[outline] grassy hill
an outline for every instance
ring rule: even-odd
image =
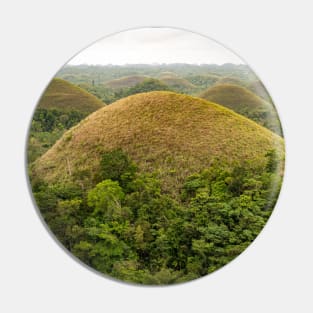
[[[156,172],[161,180],[163,188],[170,193],[177,193],[187,176],[209,166],[214,159],[224,160],[228,164],[238,161],[250,160],[259,164],[265,161],[265,153],[273,148],[283,151],[283,140],[275,134],[252,121],[226,108],[199,98],[162,91],[143,93],[124,98],[93,113],[64,134],[54,146],[35,162],[31,172],[33,176],[48,182],[75,181],[88,184],[98,172],[99,163],[102,153],[119,148],[123,149],[138,165],[141,172]]]
[[[130,76],[124,77],[121,78],[112,80],[106,83],[105,82],[105,87],[116,89],[120,89],[132,87],[138,84],[143,82],[144,80],[148,78],[148,76],[140,75],[134,75]]]
[[[116,101],[122,98],[128,97],[128,96],[140,93],[154,91],[171,91],[171,90],[168,85],[167,85],[162,81],[157,79],[151,78],[146,78],[145,80],[140,83],[139,83],[132,87],[120,89],[115,92],[115,99]]]
[[[78,84],[85,83],[92,84],[92,80],[96,84],[102,84],[111,81],[111,80],[135,75],[145,76],[158,78],[162,73],[175,74],[181,77],[185,77],[189,75],[212,75],[237,77],[246,81],[251,81],[256,79],[255,75],[247,65],[241,64],[225,64],[221,65],[211,64],[203,64],[199,65],[193,64],[186,64],[179,63],[175,64],[145,64],[113,65],[65,65],[57,74],[58,77],[68,80],[73,83]]]
[[[179,77],[176,73],[168,71],[163,71],[165,72],[161,72],[158,76],[157,75],[158,79],[176,78]]]
[[[220,76],[219,76],[212,74],[208,74],[206,75],[189,75],[185,77],[189,82],[196,86],[204,89],[209,87],[216,83],[217,81],[221,79]]]
[[[183,78],[179,77],[164,77],[161,79],[160,80],[167,85],[173,90],[177,91],[178,92],[183,92],[188,93],[197,90],[197,87],[191,83],[187,80]]]
[[[281,135],[281,128],[278,116],[275,109],[273,105],[261,98],[256,95],[247,89],[243,87],[237,85],[227,84],[221,85],[216,85],[210,88],[206,91],[200,95],[201,98],[220,104],[233,110],[238,113],[247,117],[268,128],[276,133]]]
[[[69,82],[59,78],[54,78],[50,83],[43,94],[39,102],[38,107],[43,109],[54,110],[52,109],[63,111],[63,112],[76,111],[80,112],[84,114],[88,114],[103,107],[104,103],[99,99],[78,86],[76,86]]]
[[[252,92],[265,100],[270,103],[272,103],[272,100],[269,94],[261,81],[257,80],[254,81],[247,85],[247,88]]]
[[[158,79],[146,77],[140,82],[131,87],[115,88],[111,88],[106,86],[102,84],[100,85],[80,84],[80,86],[86,90],[99,98],[105,102],[105,103],[110,104],[120,99],[134,94],[151,91],[161,91],[159,90],[169,91],[171,90],[165,83]]]
[[[50,148],[62,135],[65,131],[77,123],[91,113],[103,107],[104,103],[99,99],[85,90],[59,78],[54,78],[50,83],[43,94],[34,113],[29,135],[28,148],[28,163],[32,162]]]
[[[223,77],[217,80],[216,81],[214,85],[223,85],[228,84],[235,85],[239,86],[246,87],[246,82],[243,81],[238,78],[226,76],[227,77]]]

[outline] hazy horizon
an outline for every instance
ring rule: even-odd
[[[120,66],[127,65],[160,65],[179,64],[202,65],[222,65],[226,63],[231,63],[236,65],[245,64],[238,56],[228,49],[211,39],[198,34],[183,30],[162,27],[160,28],[142,28],[120,32],[101,39],[80,52],[69,61],[66,65],[116,65]]]

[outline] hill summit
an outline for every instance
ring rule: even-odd
[[[119,89],[132,87],[140,83],[141,83],[148,78],[150,78],[148,76],[140,75],[131,75],[133,76],[128,76],[115,79],[105,83],[104,85],[109,88],[115,89]]]
[[[99,99],[93,95],[89,93],[83,89],[69,82],[59,78],[54,78],[50,83],[43,94],[38,104],[38,108],[49,109],[54,109],[60,111],[66,112],[73,111],[77,111],[84,114],[88,114],[104,106],[104,103]]]
[[[270,103],[259,97],[249,90],[244,87],[232,84],[223,84],[219,85],[215,85],[204,92],[200,96],[201,98],[217,103],[235,111],[236,112],[249,118],[253,120],[259,124],[271,130],[280,135],[282,135],[281,127],[277,113],[274,106]]]
[[[226,108],[199,98],[163,91],[155,91],[131,96],[122,99],[93,113],[65,133],[57,143],[33,164],[33,175],[47,182],[90,180],[97,173],[101,156],[104,152],[122,148],[138,165],[140,171],[155,172],[159,175],[165,190],[175,193],[186,177],[209,166],[214,159],[219,159],[228,163],[249,160],[265,161],[266,152],[273,149],[283,152],[283,140],[275,134],[252,121]]]

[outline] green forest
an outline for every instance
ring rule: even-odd
[[[114,150],[103,154],[99,174],[92,189],[84,190],[76,184],[58,184],[48,185],[37,181],[33,186],[34,196],[45,220],[53,232],[66,248],[85,263],[101,272],[125,281],[146,284],[168,284],[188,281],[213,272],[229,262],[246,248],[261,231],[270,215],[276,202],[277,194],[272,194],[272,181],[276,179],[278,161],[274,151],[267,152],[268,160],[264,168],[251,171],[249,164],[235,165],[230,171],[217,162],[210,167],[188,177],[182,187],[179,199],[175,200],[162,191],[160,182],[154,173],[138,173],[136,165],[122,150]],[[282,184],[278,179],[277,184]]]
[[[247,66],[229,64],[196,66],[185,64],[164,65],[102,66],[65,66],[49,84],[34,113],[30,129],[27,149],[29,173],[34,199],[46,224],[66,249],[85,264],[101,273],[126,282],[149,285],[165,285],[186,282],[209,274],[224,266],[244,251],[259,234],[270,216],[277,200],[282,182],[284,166],[284,142],[277,113],[265,89]]]

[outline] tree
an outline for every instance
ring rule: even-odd
[[[277,150],[272,149],[266,153],[266,156],[268,159],[267,163],[266,168],[269,172],[274,173],[277,169],[280,162],[278,155],[276,151]]]
[[[102,213],[108,217],[112,217],[114,214],[117,215],[121,214],[122,209],[121,204],[122,199],[124,199],[124,195],[123,191],[118,182],[115,182],[109,179],[107,179],[97,184],[95,188],[91,189],[88,194],[87,199],[88,206],[94,209],[94,214]]]
[[[122,151],[122,149],[117,149],[112,151],[104,153],[100,162],[100,173],[101,179],[106,180],[104,179],[109,179],[113,181],[118,181],[122,187],[126,187],[127,183],[131,181],[133,178],[137,169],[134,163],[130,159],[127,154]]]

